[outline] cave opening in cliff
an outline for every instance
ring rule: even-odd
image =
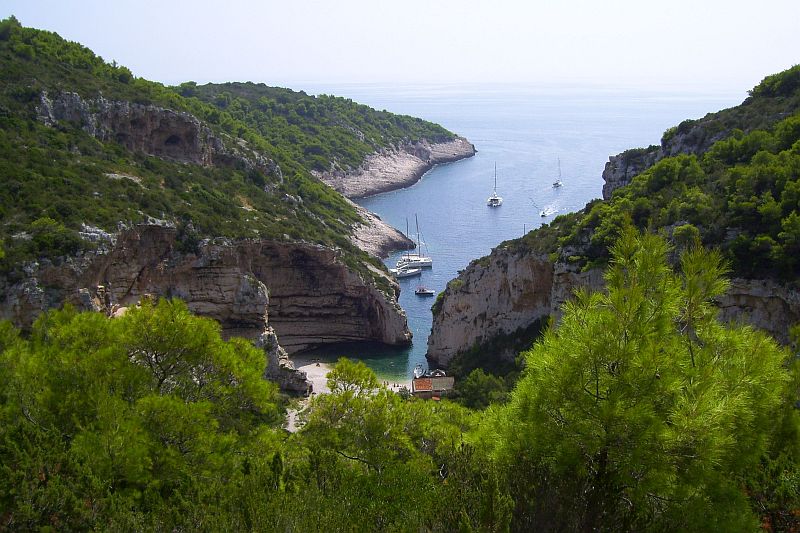
[[[167,146],[179,146],[182,142],[181,137],[177,135],[171,135],[165,140],[164,145]]]

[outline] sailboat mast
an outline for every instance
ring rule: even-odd
[[[420,237],[418,218],[417,214],[415,213],[416,230],[417,234],[417,253],[420,257],[422,255]]]
[[[495,161],[494,168],[494,191],[496,194],[496,163]]]
[[[409,226],[408,217],[406,217],[406,236],[408,239],[409,230]],[[406,253],[406,257],[409,258],[410,258],[410,252],[407,248]]]
[[[558,176],[559,182],[561,179],[561,171],[560,158],[558,158]]]

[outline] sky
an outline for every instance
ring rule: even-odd
[[[800,63],[800,0],[673,0],[667,1],[635,0],[262,0],[155,0],[3,0],[0,4],[0,19],[14,14],[23,25],[53,31],[70,40],[80,42],[108,61],[114,60],[130,68],[135,75],[173,85],[190,79],[197,82],[252,81],[301,89],[304,85],[388,83],[453,83],[563,84],[701,90],[748,90],[766,76]]]

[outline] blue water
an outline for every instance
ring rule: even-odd
[[[405,309],[414,339],[411,348],[393,349],[377,346],[342,346],[326,349],[319,354],[332,358],[344,355],[364,360],[383,379],[407,379],[417,362],[427,367],[425,356],[432,319],[430,308],[435,298],[415,296],[414,290],[420,283],[439,292],[472,260],[487,254],[502,241],[515,238],[555,218],[539,216],[544,208],[559,214],[580,210],[591,199],[601,197],[603,168],[609,156],[629,148],[658,144],[663,131],[687,118],[698,118],[710,112],[741,103],[744,93],[716,94],[664,93],[640,91],[563,87],[542,88],[509,86],[342,86],[320,87],[308,92],[342,95],[375,108],[419,117],[438,123],[470,140],[478,151],[475,157],[431,169],[418,183],[408,188],[357,201],[403,232],[408,218],[414,238],[416,214],[425,245],[434,262],[433,270],[424,270],[422,277],[400,280],[400,305]],[[497,166],[497,191],[505,200],[500,208],[488,208],[485,201],[492,191],[495,162]],[[563,187],[555,189],[551,186],[558,174],[558,158],[561,162]],[[401,251],[386,259],[386,264],[393,267]]]

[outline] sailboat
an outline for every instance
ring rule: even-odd
[[[494,189],[492,194],[487,200],[487,206],[492,207],[497,207],[501,206],[503,201],[502,197],[497,195],[496,186],[496,164],[495,162],[494,177]]]
[[[390,271],[397,279],[413,277],[421,275],[422,270],[421,268],[403,267],[394,269],[390,269]]]
[[[558,160],[558,178],[552,185],[553,188],[559,188],[563,185],[561,172],[560,157]]]
[[[396,264],[397,269],[410,268],[432,268],[432,258],[422,255],[421,250],[421,244],[418,218],[415,213],[415,218],[417,233],[417,253],[413,254],[407,252],[404,256],[399,259]]]

